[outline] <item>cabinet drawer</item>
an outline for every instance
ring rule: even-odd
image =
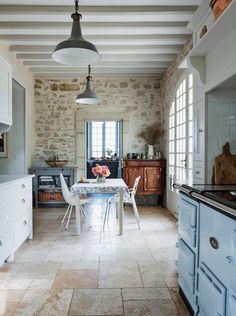
[[[0,237],[0,265],[2,265],[7,258],[12,254],[13,250],[13,243],[14,237],[13,239],[13,234],[12,229],[5,234]]]
[[[196,235],[197,215],[197,204],[193,204],[194,202],[189,199],[182,196],[180,200],[179,208],[179,234],[188,245],[194,247],[196,246]]]
[[[7,188],[0,191],[0,235],[2,235],[6,232],[9,231],[12,225],[13,220],[12,205],[12,200],[11,191]]]
[[[178,265],[177,263],[179,276],[178,280],[180,285],[186,296],[193,295],[195,291],[195,255],[191,249],[187,246],[183,240],[179,239],[178,246]]]
[[[198,295],[199,313],[200,316],[218,315],[225,316],[226,314],[226,289],[222,284],[207,267],[203,264],[201,264],[199,271]]]
[[[31,218],[26,216],[27,217],[22,217],[21,219],[17,220],[15,224],[14,235],[14,241],[15,239],[14,247],[15,245],[15,250],[20,247],[23,242],[27,239],[32,232],[32,222]]]
[[[24,178],[21,182],[17,183],[14,187],[14,194],[17,198],[18,196],[21,197],[22,195],[26,196],[30,196],[32,191],[32,180],[26,179],[24,181]]]
[[[28,216],[28,215],[32,217],[32,204],[31,197],[30,197],[26,195],[22,195],[15,198],[15,204],[14,202],[15,212],[15,219],[18,219],[24,216]]]

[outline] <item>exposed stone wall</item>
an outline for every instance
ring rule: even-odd
[[[175,59],[168,67],[161,78],[160,83],[160,103],[161,107],[160,110],[163,116],[162,126],[164,127],[166,131],[165,135],[167,136],[168,127],[169,113],[170,108],[176,87],[177,83],[184,71],[184,69],[178,68],[180,64],[184,59],[187,54],[188,54],[192,47],[192,39],[183,47],[183,50],[179,53]],[[167,157],[167,139],[163,137],[162,149],[165,156]]]
[[[35,164],[42,164],[52,152],[62,158],[68,159],[71,165],[77,165],[81,163],[80,159],[84,159],[85,154],[84,133],[84,121],[91,119],[123,119],[124,123],[124,131],[125,135],[124,139],[123,152],[124,156],[127,152],[146,152],[146,144],[136,136],[140,129],[157,121],[161,126],[163,106],[160,106],[160,84],[159,79],[147,78],[96,79],[93,80],[93,87],[95,92],[102,97],[101,103],[97,105],[78,105],[75,103],[76,95],[84,90],[86,78],[53,78],[40,77],[35,79],[35,94],[36,128]]]

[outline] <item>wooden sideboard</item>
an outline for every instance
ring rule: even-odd
[[[123,178],[125,182],[129,188],[133,187],[134,181],[136,177],[141,176],[137,191],[137,196],[146,195],[158,195],[158,200],[159,204],[163,204],[163,197],[165,189],[165,179],[166,161],[163,159],[153,160],[127,159],[123,159]]]

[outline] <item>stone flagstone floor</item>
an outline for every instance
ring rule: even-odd
[[[177,237],[176,220],[167,210],[156,206],[138,206],[141,218],[141,230],[139,230],[131,209],[127,207],[125,213],[124,236],[118,236],[118,226],[115,218],[112,214],[103,232],[102,225],[104,213],[104,203],[99,199],[93,199],[93,201],[87,208],[88,217],[80,237],[75,235],[75,216],[74,212],[68,231],[62,230],[61,222],[65,209],[40,209],[34,210],[34,239],[26,241],[17,252],[13,263],[8,263],[0,268],[0,315],[47,316],[81,315],[146,316],[173,316],[178,315],[185,316],[189,315],[181,298],[178,293],[176,267],[175,268],[176,252],[175,244]]]

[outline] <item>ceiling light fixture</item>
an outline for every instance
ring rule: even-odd
[[[76,99],[76,103],[85,104],[96,104],[100,102],[101,100],[101,98],[97,95],[96,94],[92,89],[92,78],[90,75],[91,70],[91,66],[89,64],[88,69],[88,76],[85,78],[87,79],[86,88],[84,92],[78,95]]]
[[[59,43],[52,54],[52,59],[59,63],[66,65],[81,66],[85,66],[97,63],[101,58],[100,54],[99,54],[95,45],[87,41],[82,37],[82,33],[80,24],[80,20],[82,16],[78,11],[79,7],[78,4],[78,0],[75,0],[75,13],[72,14],[71,17],[73,20],[71,35],[71,37]]]

